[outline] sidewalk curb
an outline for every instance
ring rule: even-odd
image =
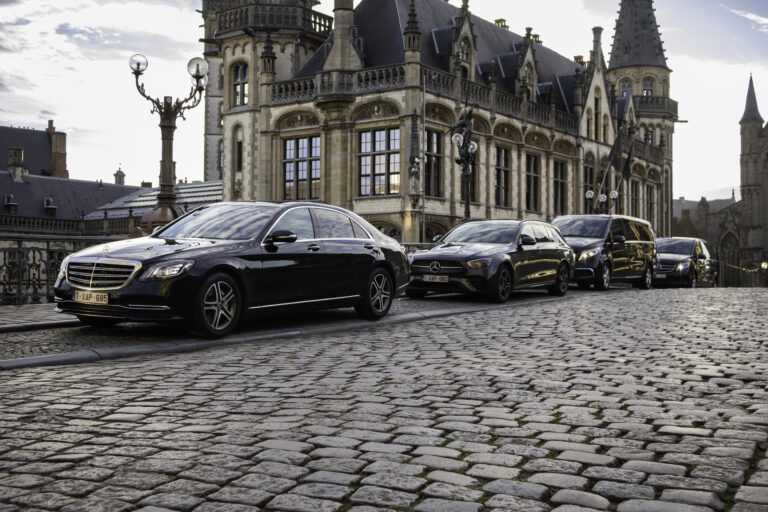
[[[63,319],[58,321],[51,321],[28,323],[0,326],[0,333],[21,332],[53,328],[82,326],[83,324],[78,320]]]
[[[519,306],[525,306],[563,300],[562,298],[548,298],[515,303],[474,306],[395,315],[374,322],[365,320],[360,320],[308,328],[275,330],[256,335],[250,334],[237,335],[217,340],[199,339],[188,339],[171,342],[162,342],[155,344],[142,343],[133,345],[110,347],[8,360],[0,360],[0,371],[33,367],[78,364],[145,355],[191,352],[212,348],[262,341],[311,335],[326,334],[343,331],[358,330],[398,324],[503,308],[512,309]]]

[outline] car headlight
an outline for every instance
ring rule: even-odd
[[[484,258],[480,259],[473,260],[468,262],[467,265],[470,269],[484,269],[490,266],[492,260],[488,258]]]
[[[68,257],[65,257],[60,266],[58,274],[56,281],[57,283],[61,283],[66,277],[67,268],[70,258],[70,256],[66,256]]]
[[[188,271],[194,263],[193,261],[185,260],[173,260],[152,265],[144,274],[140,280],[162,280],[177,277]]]
[[[589,260],[596,256],[599,252],[599,249],[595,249],[587,250],[580,253],[578,260],[580,262],[584,262]]]
[[[681,271],[686,269],[689,267],[690,263],[691,262],[686,261],[682,261],[677,264],[676,269],[677,271]]]

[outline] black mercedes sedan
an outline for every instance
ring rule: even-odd
[[[361,316],[374,320],[384,317],[398,293],[407,286],[409,270],[405,248],[395,240],[384,235],[359,216],[342,208],[316,203],[235,202],[212,204],[195,210],[175,220],[149,236],[91,247],[71,255],[63,261],[54,289],[57,311],[75,315],[84,323],[96,326],[111,325],[122,320],[141,321],[185,320],[191,333],[208,337],[219,337],[230,333],[244,316],[287,308],[333,308],[353,306]]]
[[[553,295],[566,295],[574,266],[574,252],[562,238],[557,228],[549,224],[533,221],[469,221],[459,225],[438,240],[439,244],[430,250],[411,253],[411,278],[406,293],[411,298],[422,298],[429,292],[456,292],[485,294],[495,301],[505,302],[514,290],[535,287],[545,287]]]
[[[653,285],[658,287],[665,286],[680,286],[693,288],[700,286],[707,286],[716,287],[718,283],[718,263],[704,240],[696,238],[678,237],[665,237],[656,239],[658,259],[653,278]]]

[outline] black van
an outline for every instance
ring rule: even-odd
[[[637,218],[620,215],[570,215],[555,218],[551,223],[558,227],[566,240],[576,252],[577,260],[573,280],[582,290],[593,284],[600,290],[608,289],[612,281],[633,282],[638,288],[647,289],[651,287],[656,260],[655,235],[649,222]]]

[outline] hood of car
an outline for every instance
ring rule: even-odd
[[[178,254],[179,257],[191,257],[201,251],[208,250],[212,247],[232,244],[235,242],[228,240],[194,239],[181,239],[175,240],[150,237],[142,237],[103,244],[90,247],[75,253],[72,257],[94,257],[142,261],[153,260],[165,256]]]
[[[690,260],[691,256],[687,255],[671,253],[659,253],[657,256],[657,261],[661,263],[667,262],[670,263],[676,263],[682,261]]]
[[[500,252],[504,252],[510,246],[506,244],[477,243],[447,243],[433,248],[427,251],[414,253],[414,260],[437,259],[452,259],[463,260],[473,258],[487,257]]]
[[[602,246],[605,241],[601,238],[578,237],[572,236],[564,237],[567,243],[577,252]]]

